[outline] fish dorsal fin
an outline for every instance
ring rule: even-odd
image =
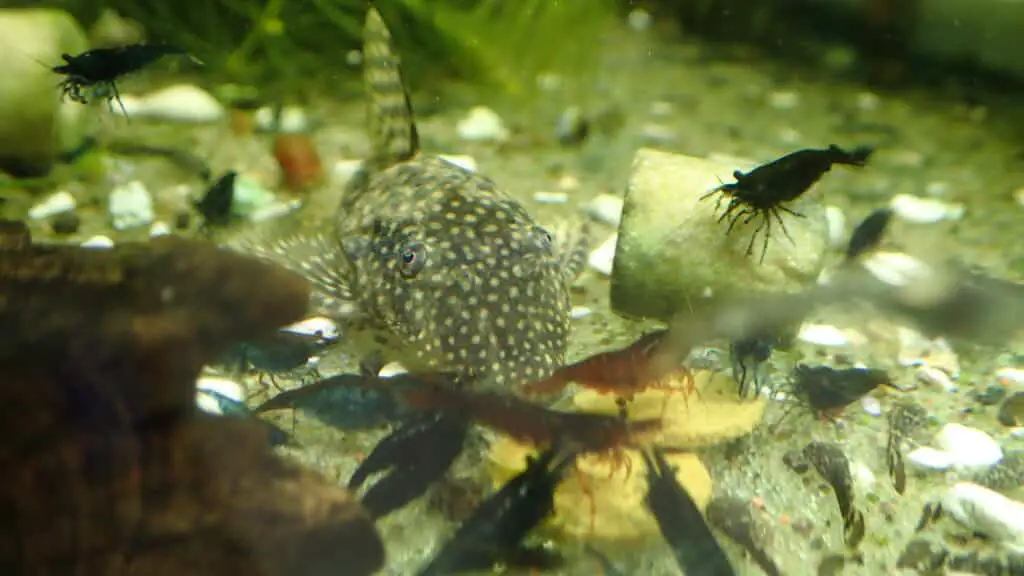
[[[368,10],[365,23],[363,55],[364,81],[369,103],[368,120],[372,154],[368,164],[374,169],[380,170],[412,158],[419,152],[419,141],[411,102],[401,73],[399,57],[392,51],[391,34],[379,11],[372,4]]]

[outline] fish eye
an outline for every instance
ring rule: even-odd
[[[426,256],[424,247],[419,244],[411,244],[402,248],[399,255],[401,260],[400,265],[400,272],[404,277],[411,278],[417,275],[423,268],[426,262]]]

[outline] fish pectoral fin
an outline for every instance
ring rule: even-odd
[[[283,267],[301,275],[311,283],[318,294],[314,297],[317,307],[344,308],[343,302],[352,300],[351,288],[346,278],[350,265],[337,244],[327,233],[298,232],[276,238],[262,240],[248,239],[231,247],[235,250]]]

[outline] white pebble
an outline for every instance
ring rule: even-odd
[[[849,345],[850,341],[845,333],[837,327],[824,324],[815,324],[809,323],[801,326],[798,336],[799,340],[810,344],[827,347],[840,347]]]
[[[875,111],[879,106],[881,101],[878,95],[870,92],[862,92],[857,94],[856,99],[858,108],[863,111]]]
[[[470,172],[476,172],[478,166],[474,157],[469,155],[443,155],[438,155],[439,158]]]
[[[974,469],[992,467],[1003,459],[1003,453],[998,443],[990,436],[983,431],[956,423],[949,423],[944,426],[937,435],[935,441],[937,447],[951,455],[954,467]]]
[[[212,95],[200,88],[189,84],[176,84],[140,97],[125,95],[122,99],[126,115],[131,118],[141,118],[165,121],[201,124],[218,122],[225,117],[225,109]]]
[[[152,196],[144,185],[139,181],[135,180],[110,192],[108,199],[108,211],[111,217],[114,228],[118,230],[124,230],[141,226],[149,225],[155,218]]]
[[[98,235],[90,238],[83,242],[80,246],[84,248],[95,248],[102,249],[113,248],[115,245],[114,241],[108,237],[102,235]]]
[[[456,127],[458,135],[464,140],[471,141],[485,141],[498,142],[506,140],[509,135],[509,131],[504,125],[502,118],[492,109],[482,106],[478,106],[470,110],[467,116],[458,122]]]
[[[161,221],[157,221],[152,224],[149,234],[151,238],[169,235],[171,234],[171,230],[169,226],[165,223]]]
[[[589,254],[588,261],[591,268],[606,276],[611,276],[613,270],[614,258],[617,246],[617,234],[613,234],[596,249]]]
[[[862,462],[858,461],[852,461],[850,467],[852,476],[857,487],[857,491],[863,493],[871,492],[876,483],[876,476],[868,466]]]
[[[537,202],[543,204],[564,204],[568,202],[569,198],[568,194],[561,192],[554,192],[538,191],[533,194],[533,199]]]
[[[274,107],[260,107],[253,116],[256,129],[263,132],[296,133],[308,132],[313,126],[303,107],[285,106],[280,109],[280,117],[275,117],[276,112]]]
[[[845,215],[841,209],[832,205],[828,205],[825,209],[827,224],[829,242],[832,247],[837,249],[845,247],[848,243],[846,231],[846,220]]]
[[[650,13],[642,8],[635,8],[629,12],[627,19],[629,27],[638,32],[642,32],[647,30],[650,28],[652,21],[652,17]]]
[[[939,222],[945,220],[957,220],[963,217],[965,209],[963,204],[951,204],[935,198],[927,198],[904,194],[898,194],[891,199],[890,206],[896,216],[906,221],[919,224],[926,224]]]
[[[354,175],[363,167],[363,160],[339,160],[334,165],[331,171],[331,178],[336,184],[342,187],[349,182]]]
[[[881,416],[882,412],[881,404],[878,399],[871,396],[863,396],[860,402],[864,412],[872,416]]]
[[[60,191],[49,196],[31,208],[28,213],[28,217],[35,220],[44,219],[55,215],[74,210],[76,207],[76,200],[68,191]]]
[[[1024,188],[1019,188],[1013,192],[1013,196],[1019,205],[1024,206]]]
[[[999,493],[974,483],[966,482],[957,482],[942,498],[942,509],[972,531],[983,534],[994,540],[1001,542],[1009,548],[1019,552],[1024,550],[1024,503],[1009,498]]]
[[[922,282],[926,282],[934,278],[935,274],[933,269],[926,263],[908,254],[896,252],[873,252],[861,260],[861,265],[880,281],[895,287],[903,287]]]
[[[588,215],[597,220],[617,227],[619,226],[624,202],[622,198],[616,195],[608,194],[600,194],[592,199],[586,206],[585,210]]]
[[[253,222],[262,222],[275,219],[291,213],[302,207],[302,200],[297,198],[285,201],[279,200],[274,200],[267,204],[253,209],[248,215],[248,219]]]
[[[315,316],[284,327],[280,330],[289,332],[311,336],[318,336],[323,339],[332,340],[339,338],[340,333],[337,324],[328,318],[320,316]]]
[[[1024,368],[1008,367],[1006,368],[1002,368],[996,371],[995,376],[997,382],[1005,386],[1019,386],[1024,384]]]
[[[915,375],[918,381],[929,385],[938,387],[947,392],[955,392],[959,389],[947,373],[940,369],[935,367],[925,365],[918,368]]]
[[[785,110],[796,108],[800,103],[800,97],[798,93],[790,91],[771,92],[768,97],[768,102],[770,106],[776,109]]]
[[[218,400],[210,395],[200,390],[196,390],[196,405],[200,410],[209,414],[218,415],[222,415],[222,411],[219,404]]]
[[[348,51],[345,55],[345,61],[347,65],[351,67],[356,68],[362,65],[363,59],[361,51],[357,49],[353,49]]]
[[[236,381],[224,378],[206,376],[202,376],[196,380],[196,388],[199,390],[211,391],[232,400],[239,402],[244,401],[245,395],[244,387]]]
[[[401,364],[397,362],[391,362],[382,367],[378,375],[383,378],[387,378],[405,374],[409,371]]]
[[[593,314],[593,310],[588,307],[584,306],[573,306],[570,311],[569,315],[571,319],[579,319],[587,317]]]
[[[929,446],[922,446],[915,449],[906,454],[906,461],[916,467],[931,470],[948,470],[952,468],[954,464],[954,459],[949,453]]]

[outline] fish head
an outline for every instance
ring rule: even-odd
[[[353,293],[358,298],[360,310],[399,342],[404,354],[414,357],[398,359],[407,367],[451,371],[476,385],[485,382],[500,386],[515,385],[543,378],[563,363],[567,343],[570,301],[564,273],[548,232],[533,222],[519,204],[510,199],[490,197],[468,199],[462,196],[434,210],[417,211],[398,218],[377,218],[357,234],[341,239],[342,248],[353,266]]]

